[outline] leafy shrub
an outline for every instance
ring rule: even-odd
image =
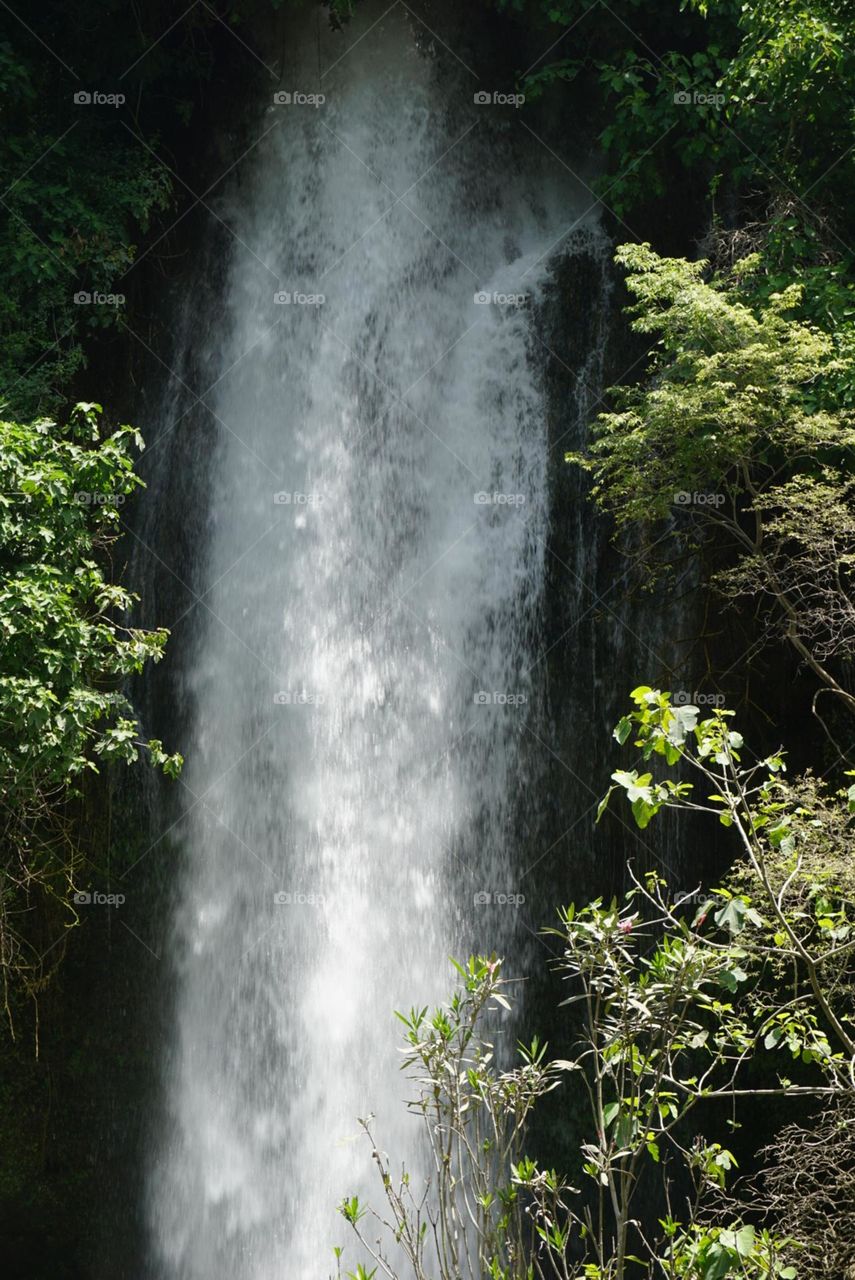
[[[60,904],[65,915],[62,931],[77,920],[73,899],[79,867],[79,835],[67,819],[71,803],[81,796],[85,777],[97,773],[102,762],[135,762],[143,752],[168,775],[177,774],[181,761],[155,740],[141,742],[138,722],[122,683],[161,657],[168,633],[128,628],[119,621],[136,598],[108,577],[107,549],[117,536],[122,505],[141,483],[133,471],[132,448],[143,445],[137,433],[125,426],[103,438],[98,426],[99,405],[78,404],[64,430],[47,421],[24,424],[0,421],[0,639],[0,783],[4,796],[0,834],[2,885],[0,892],[0,960],[9,1011],[9,982],[18,980],[34,992],[45,978],[43,964],[18,923],[22,913],[41,897]]]

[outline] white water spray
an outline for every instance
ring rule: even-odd
[[[399,6],[371,28],[382,10],[367,3],[343,34],[326,33],[282,83],[293,101],[270,106],[249,175],[218,210],[236,236],[221,321],[212,324],[220,380],[205,398],[217,422],[207,546],[202,549],[205,621],[185,673],[196,711],[185,781],[196,798],[180,830],[185,870],[175,928],[176,1028],[167,1084],[170,1119],[150,1175],[153,1271],[171,1280],[321,1280],[333,1270],[330,1248],[348,1235],[334,1208],[342,1196],[370,1188],[374,1170],[356,1118],[374,1111],[378,1135],[395,1160],[415,1161],[419,1124],[405,1113],[393,1009],[440,999],[452,985],[448,954],[511,939],[513,876],[507,829],[521,786],[523,720],[538,689],[532,676],[545,557],[547,451],[533,311],[552,247],[584,206],[556,182],[556,166],[514,127],[511,108],[475,104],[476,81]],[[321,90],[327,100],[320,109],[294,99]]]

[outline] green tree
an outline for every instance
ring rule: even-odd
[[[493,1041],[487,1038],[488,1013],[510,1003],[498,960],[479,957],[458,968],[464,983],[447,1008],[413,1011],[406,1018],[405,1063],[417,1092],[409,1108],[422,1118],[434,1177],[425,1185],[381,1155],[370,1117],[363,1121],[382,1186],[385,1206],[379,1212],[350,1195],[339,1208],[370,1261],[343,1272],[345,1249],[335,1248],[339,1276],[359,1280],[382,1274],[393,1279],[411,1274],[418,1280],[621,1280],[630,1274],[652,1277],[793,1277],[784,1255],[789,1242],[746,1221],[746,1207],[716,1220],[717,1197],[737,1163],[721,1141],[687,1135],[686,1120],[701,1103],[759,1092],[740,1085],[742,1068],[757,1046],[757,1031],[729,997],[743,948],[726,933],[715,943],[690,926],[653,880],[619,905],[599,902],[561,912],[561,969],[571,985],[568,1002],[580,1005],[578,1040],[570,1059],[547,1061],[545,1044],[519,1045],[521,1065],[502,1071],[496,1066]],[[579,1149],[580,1188],[529,1155],[527,1124],[540,1098],[560,1086],[575,1113],[581,1108],[588,1136]],[[643,1177],[658,1179],[664,1215],[652,1231],[640,1220],[636,1204]],[[399,1248],[412,1270],[403,1271]]]
[[[743,285],[759,265],[757,257],[741,261],[730,279],[706,279],[708,263],[660,257],[647,245],[624,245],[616,258],[627,270],[634,329],[655,339],[644,385],[612,389],[617,408],[598,417],[587,452],[566,457],[593,473],[593,499],[614,517],[618,532],[674,527],[669,549],[698,550],[713,532],[715,553],[727,557],[712,582],[726,599],[759,601],[770,637],[785,637],[827,690],[855,712],[855,696],[847,685],[855,632],[852,573],[855,553],[855,496],[849,475],[855,455],[855,415],[845,392],[855,372],[851,322],[841,340],[795,314],[802,300],[803,286],[795,284],[758,302]]]
[[[5,415],[24,421],[61,412],[66,407],[69,381],[87,365],[100,339],[122,324],[150,335],[155,316],[139,314],[132,270],[149,251],[165,275],[176,244],[166,238],[172,226],[185,230],[183,216],[229,165],[209,174],[198,170],[195,122],[212,82],[235,92],[258,65],[251,32],[231,33],[254,13],[264,16],[272,0],[175,5],[169,0],[153,0],[137,8],[115,0],[80,0],[72,8],[62,0],[44,0],[37,5],[0,7],[0,167],[4,175],[0,216],[0,269],[5,283],[0,305],[0,399]]]
[[[723,709],[702,720],[697,706],[671,706],[670,695],[643,685],[632,692],[634,707],[618,724],[614,736],[623,744],[631,741],[645,762],[654,760],[697,776],[705,791],[699,799],[688,777],[656,779],[652,772],[618,771],[612,775],[613,785],[599,808],[602,815],[614,790],[624,790],[637,825],[644,828],[663,807],[713,815],[738,836],[742,861],[739,875],[749,891],[722,892],[726,900],[715,919],[733,935],[751,938],[751,964],[763,963],[787,976],[788,1000],[784,1010],[764,1005],[768,992],[762,984],[754,989],[755,1013],[766,1020],[767,1049],[786,1042],[805,1061],[820,1061],[836,1088],[851,1091],[855,1085],[855,1008],[852,1002],[852,959],[855,954],[855,883],[848,854],[855,803],[855,787],[833,796],[810,778],[792,787],[784,778],[785,761],[780,754],[743,764],[743,736],[729,725],[734,713]],[[736,981],[745,983],[749,976],[744,970]]]
[[[335,1249],[339,1277],[403,1276],[400,1249],[415,1280],[604,1280],[634,1276],[712,1280],[828,1275],[827,1260],[847,1258],[847,1230],[838,1223],[831,1253],[824,1234],[833,1204],[851,1217],[851,1115],[855,1100],[855,884],[850,855],[855,786],[839,796],[809,777],[787,784],[783,756],[743,764],[744,745],[726,710],[701,720],[698,707],[673,707],[669,694],[641,685],[614,734],[658,771],[618,770],[600,808],[601,816],[615,791],[624,793],[641,828],[666,807],[713,816],[738,837],[741,854],[727,881],[695,906],[672,896],[656,873],[637,880],[623,902],[564,909],[554,930],[577,1038],[569,1059],[549,1061],[545,1044],[518,1045],[520,1065],[500,1070],[494,1047],[496,1014],[509,1007],[508,985],[494,956],[457,966],[462,986],[447,1007],[399,1015],[406,1028],[405,1063],[416,1091],[409,1108],[422,1119],[433,1177],[425,1184],[396,1172],[376,1143],[371,1119],[363,1120],[385,1197],[381,1212],[350,1196],[339,1207],[369,1260],[346,1272],[342,1246]],[[821,1130],[828,1145],[804,1181],[793,1178],[810,1131],[799,1124],[784,1127],[772,1146],[773,1167],[760,1189],[735,1182],[736,1161],[720,1132],[764,1096],[822,1104]],[[579,1151],[580,1188],[554,1170],[541,1167],[528,1150],[528,1122],[542,1096],[561,1088],[589,1132]],[[658,1185],[659,1215],[653,1224],[637,1205],[641,1186]],[[731,1121],[709,1102],[727,1099]],[[816,1219],[799,1204],[802,1185]],[[762,1225],[764,1210],[780,1225]]]
[[[108,576],[106,551],[117,536],[122,505],[141,483],[133,470],[132,448],[143,446],[140,437],[127,426],[103,437],[98,424],[100,405],[78,404],[64,430],[47,420],[26,424],[0,422],[0,634],[0,784],[2,791],[0,910],[0,962],[7,1010],[10,1014],[10,983],[34,993],[45,978],[43,965],[22,924],[29,906],[50,902],[61,909],[61,933],[78,921],[73,899],[83,867],[79,831],[69,819],[71,804],[80,797],[86,777],[97,773],[102,763],[136,761],[142,751],[167,774],[177,774],[181,757],[165,754],[160,741],[141,741],[137,719],[123,687],[127,678],[161,657],[168,633],[128,628],[119,621],[137,599]]]
[[[737,223],[747,210],[777,207],[783,195],[790,198],[788,214],[802,220],[812,210],[823,210],[835,225],[839,249],[847,245],[854,181],[850,150],[855,104],[855,80],[848,0],[762,0],[748,5],[735,0],[669,0],[653,5],[634,0],[592,6],[583,0],[498,0],[498,7],[522,13],[533,28],[552,23],[565,31],[552,45],[561,56],[538,64],[522,76],[521,87],[529,101],[565,86],[575,110],[593,118],[608,167],[597,183],[607,206],[619,215],[672,194],[675,184],[688,179],[712,211],[721,190],[743,203]]]

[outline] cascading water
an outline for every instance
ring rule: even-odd
[[[551,249],[586,205],[539,162],[506,108],[472,101],[480,83],[400,5],[388,12],[367,3],[343,34],[311,30],[280,85],[292,100],[270,105],[248,179],[217,208],[235,235],[223,304],[222,331],[206,336],[219,381],[204,398],[218,424],[210,474],[208,544],[198,550],[205,615],[183,675],[195,709],[184,781],[194,798],[180,828],[184,871],[174,933],[175,1031],[166,1084],[169,1118],[149,1175],[153,1274],[173,1280],[321,1280],[346,1229],[334,1212],[340,1197],[371,1185],[371,1154],[358,1136],[357,1117],[374,1111],[378,1135],[395,1160],[416,1161],[417,1124],[404,1110],[393,1009],[441,999],[450,984],[449,953],[511,942],[514,886],[508,838],[515,798],[526,786],[522,723],[538,693],[533,677],[547,530],[547,458],[539,354],[529,329]],[[297,99],[322,91],[321,108]]]

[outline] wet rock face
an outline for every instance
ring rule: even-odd
[[[544,701],[538,732],[542,771],[537,805],[529,808],[525,842],[537,863],[534,894],[543,901],[545,920],[557,901],[619,890],[626,880],[626,865],[669,867],[679,879],[682,862],[679,844],[666,822],[643,834],[615,818],[595,827],[595,808],[619,762],[611,730],[624,708],[629,690],[641,682],[672,684],[684,681],[688,655],[677,638],[692,633],[686,605],[661,594],[641,595],[631,559],[612,545],[609,521],[597,513],[588,498],[590,482],[582,470],[565,462],[566,451],[583,449],[591,421],[604,407],[603,390],[622,379],[643,352],[622,314],[623,288],[612,264],[612,245],[603,233],[574,232],[557,267],[538,318],[538,339],[543,345],[548,396],[549,472],[551,518],[543,622]]]
[[[550,522],[543,617],[540,684],[545,696],[528,737],[529,772],[538,777],[535,792],[523,802],[518,826],[519,890],[527,895],[530,928],[552,927],[557,906],[622,893],[628,886],[627,867],[658,869],[672,885],[693,887],[709,867],[710,858],[698,852],[709,840],[685,821],[679,826],[667,816],[642,833],[618,805],[597,825],[594,814],[614,768],[631,767],[611,731],[626,707],[629,691],[639,683],[691,687],[692,660],[686,640],[696,630],[698,599],[691,590],[677,600],[665,592],[641,593],[630,555],[612,545],[610,522],[595,511],[589,497],[590,481],[582,470],[565,462],[566,451],[583,449],[593,419],[605,408],[604,391],[641,369],[646,348],[631,332],[622,310],[628,298],[612,261],[613,245],[606,235],[587,232],[570,237],[538,316],[538,339],[543,345],[548,406]],[[521,1035],[546,1035],[556,1056],[573,1052],[572,1011],[558,1007],[568,992],[551,967],[554,939],[532,939],[524,961],[526,980]],[[585,1102],[562,1092],[544,1099],[531,1134],[532,1147],[548,1163],[573,1168],[584,1132]]]

